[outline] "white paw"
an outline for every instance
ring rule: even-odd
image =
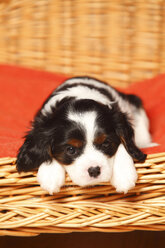
[[[112,174],[111,183],[116,189],[116,191],[121,193],[122,192],[126,193],[135,186],[135,184],[137,180],[137,173],[134,164],[133,160],[129,154],[127,152],[125,148],[121,143],[115,155]]]
[[[60,190],[61,186],[63,186],[65,182],[65,171],[63,167],[54,160],[50,163],[45,162],[42,164],[40,166],[38,170],[37,177],[37,179],[42,189],[43,189],[49,192],[50,196],[51,195],[54,193],[58,193]]]
[[[115,187],[117,192],[121,193],[125,193],[125,194],[131,189],[135,187],[135,184],[137,180],[137,176],[136,172],[133,172],[132,175],[126,176],[123,177],[123,176],[120,177],[115,175],[112,177],[111,184]]]

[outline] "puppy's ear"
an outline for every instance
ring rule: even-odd
[[[33,170],[38,168],[43,162],[47,161],[47,162],[52,160],[50,153],[50,148],[48,140],[45,136],[44,133],[42,133],[33,129],[25,136],[25,140],[24,143],[20,148],[18,153],[17,160],[16,165],[17,163],[17,168],[18,172],[22,172],[23,171],[25,172]]]
[[[146,154],[145,154],[135,145],[134,136],[134,131],[126,115],[118,111],[115,117],[115,128],[116,132],[119,137],[121,142],[124,146],[127,151],[136,163],[137,162],[144,162],[146,158]]]

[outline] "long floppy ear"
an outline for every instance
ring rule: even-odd
[[[56,108],[51,108],[52,114],[51,112],[50,116],[48,112],[45,116],[42,112],[42,108],[38,112],[35,117],[33,122],[32,123],[32,128],[30,132],[25,136],[25,141],[21,148],[19,150],[17,158],[17,168],[18,172],[24,171],[25,172],[37,169],[44,162],[51,163],[53,159],[52,153],[52,149],[54,138],[53,139],[56,129],[56,123],[58,127],[58,116],[62,111],[64,112],[68,103],[68,101],[72,98],[68,98],[61,101],[56,104]],[[57,136],[58,134],[58,130],[57,132]]]
[[[33,170],[38,168],[43,162],[47,161],[47,162],[52,160],[49,150],[49,143],[44,134],[44,133],[38,131],[34,129],[33,129],[25,136],[25,140],[24,143],[20,148],[18,153],[17,160],[16,165],[17,163],[17,168],[18,172],[22,172],[23,171],[25,172]]]
[[[116,132],[119,137],[121,142],[124,146],[127,151],[133,159],[136,162],[144,162],[146,158],[146,154],[145,154],[135,145],[134,136],[134,131],[125,113],[117,112],[115,118],[115,128]]]

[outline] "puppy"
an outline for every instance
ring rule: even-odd
[[[42,188],[46,190],[51,194],[59,191],[61,187],[65,182],[65,172],[67,172],[74,183],[80,186],[84,186],[96,184],[103,182],[109,182],[115,187],[117,192],[126,192],[136,185],[137,175],[134,165],[134,161],[141,162],[145,161],[146,156],[139,148],[148,146],[151,142],[151,138],[149,132],[149,123],[140,98],[134,95],[123,94],[105,83],[93,78],[85,77],[76,77],[67,80],[61,85],[50,95],[36,115],[32,124],[31,130],[27,134],[23,145],[19,150],[17,158],[17,168],[18,172],[25,172],[38,169],[37,178]]]

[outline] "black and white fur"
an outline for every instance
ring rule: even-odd
[[[138,149],[151,145],[151,138],[149,132],[149,123],[141,101],[137,96],[123,94],[105,83],[93,78],[85,77],[76,77],[67,80],[61,85],[50,95],[36,115],[33,122],[31,129],[25,137],[25,141],[19,151],[17,159],[17,170],[20,172],[38,169],[37,178],[42,188],[46,190],[51,194],[59,191],[61,187],[65,182],[65,171],[67,172],[74,183],[81,186],[93,185],[102,182],[110,182],[116,189],[116,191],[125,193],[135,185],[137,178],[137,174],[134,165],[134,161],[144,162],[146,155]]]

